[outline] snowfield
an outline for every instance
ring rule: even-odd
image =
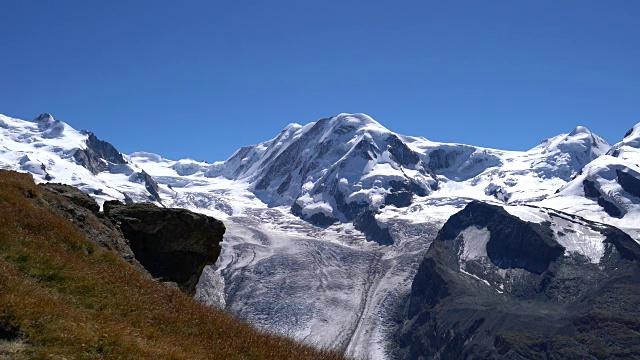
[[[221,219],[227,227],[222,252],[216,264],[206,268],[198,285],[196,299],[208,305],[223,308],[265,330],[281,333],[314,344],[335,348],[357,358],[388,359],[388,345],[420,261],[445,221],[473,199],[501,205],[511,214],[531,223],[549,222],[566,252],[586,257],[591,262],[597,264],[605,251],[601,234],[584,230],[581,220],[571,220],[566,214],[575,214],[589,220],[618,226],[639,242],[640,228],[640,182],[640,125],[636,125],[621,142],[612,146],[584,127],[550,138],[528,152],[505,151],[460,144],[438,143],[423,138],[394,134],[365,114],[342,114],[305,125],[291,124],[272,140],[241,148],[227,160],[210,164],[189,159],[173,161],[153,153],[139,152],[124,156],[124,163],[118,164],[102,159],[105,170],[95,174],[80,163],[76,152],[87,148],[88,135],[44,113],[34,123],[0,115],[0,168],[31,173],[37,182],[58,182],[76,186],[98,200],[151,201],[161,206],[185,208]],[[392,235],[393,245],[379,246],[355,228],[354,220],[363,210],[374,210],[377,222]],[[487,229],[468,228],[462,233],[466,240],[460,258],[478,261],[486,258]]]

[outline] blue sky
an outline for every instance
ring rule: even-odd
[[[440,141],[459,142],[506,149],[529,149],[548,137],[584,125],[613,143],[640,119],[640,1],[593,1],[589,0],[537,1],[243,1],[49,1],[15,0],[0,3],[0,113],[29,120],[46,111],[77,128],[88,129],[126,153],[144,149],[173,159],[189,157],[199,160],[224,160],[240,147],[273,138],[290,122],[306,123],[342,112],[365,112],[393,131]]]

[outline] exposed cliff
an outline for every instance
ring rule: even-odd
[[[399,358],[419,359],[424,358],[526,359],[567,358],[627,358],[640,356],[639,311],[635,304],[640,298],[640,246],[626,234],[613,227],[586,221],[578,217],[540,209],[517,209],[524,214],[549,215],[543,222],[526,221],[498,206],[473,201],[460,212],[452,216],[442,228],[423,261],[413,282],[404,313],[405,319],[396,335]],[[582,242],[583,250],[575,247],[576,239],[592,242]]]
[[[154,277],[158,277],[165,281],[175,282],[185,291],[190,294],[194,294],[196,285],[205,266],[214,263],[220,254],[221,248],[220,244],[225,230],[224,225],[219,221],[210,217],[183,209],[170,209],[162,208],[150,203],[123,204],[117,201],[109,201],[104,204],[104,209],[106,216],[114,221],[121,230],[128,242],[136,258]]]
[[[92,198],[72,186],[51,183],[39,185],[46,190],[43,195],[53,212],[70,220],[92,240],[101,246],[117,253],[139,270],[145,272],[163,282],[174,282],[186,293],[193,295],[199,278],[205,266],[215,262],[221,250],[220,245],[225,229],[221,221],[183,209],[172,209],[160,208],[150,203],[126,204],[115,201],[105,203],[105,212],[100,212],[99,206]]]

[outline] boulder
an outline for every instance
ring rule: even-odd
[[[171,208],[162,208],[150,203],[123,204],[117,201],[107,201],[104,205],[105,214],[116,223],[128,241],[136,259],[155,277],[164,282],[175,282],[184,291],[193,295],[200,276],[205,266],[212,264],[217,260],[221,250],[220,244],[222,240],[225,228],[222,222],[210,217],[183,209]]]

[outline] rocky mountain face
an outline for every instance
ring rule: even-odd
[[[404,312],[406,319],[396,334],[400,358],[418,359],[427,358],[526,359],[554,357],[582,359],[629,358],[640,356],[640,343],[636,331],[639,311],[625,302],[636,301],[640,291],[640,245],[628,235],[616,228],[588,221],[576,216],[545,209],[518,209],[540,217],[541,222],[526,221],[499,206],[478,202],[472,202],[447,221],[440,231],[419,267]]]
[[[163,282],[175,283],[182,290],[192,295],[195,293],[195,288],[205,266],[213,264],[218,258],[225,228],[222,222],[210,217],[183,209],[171,209],[161,208],[149,203],[123,204],[118,201],[110,201],[104,205],[105,212],[101,212],[98,204],[92,198],[73,187],[61,184],[47,183],[40,185],[52,195],[46,197],[47,205],[57,214],[70,220],[92,240],[101,246],[115,252],[137,269]]]
[[[110,143],[100,140],[91,132],[84,132],[87,134],[86,147],[85,149],[78,149],[73,156],[82,166],[86,168],[94,174],[109,170],[110,164],[117,165],[124,165],[126,162],[123,157]]]

